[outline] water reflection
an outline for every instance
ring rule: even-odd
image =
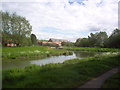
[[[77,54],[76,55],[76,57],[80,58],[78,57],[84,58],[94,56],[99,53],[97,52],[98,53],[94,52],[84,51],[77,52],[79,51],[73,53]]]
[[[43,59],[32,61],[29,63],[39,65],[43,65],[51,63],[63,63],[64,61],[77,58],[75,53],[72,54],[74,55],[70,55],[66,56],[64,55],[51,57],[49,58]],[[80,58],[80,57],[79,56],[79,58]]]

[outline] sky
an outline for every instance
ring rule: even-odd
[[[102,31],[106,31],[109,36],[115,28],[116,29],[118,26],[118,1],[120,0],[25,0],[1,0],[0,3],[1,5],[2,3],[2,7],[0,7],[0,10],[5,11],[7,11],[11,13],[16,12],[18,15],[26,17],[27,21],[28,19],[29,21],[32,26],[32,33],[36,35],[36,37],[40,40],[47,40],[50,38],[64,39],[75,42],[77,40],[75,39],[87,37],[90,33],[94,33]]]

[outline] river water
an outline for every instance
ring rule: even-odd
[[[57,56],[47,57],[49,58],[35,60],[25,61],[17,62],[19,61],[11,62],[3,62],[2,65],[2,69],[18,68],[23,68],[29,65],[34,64],[39,65],[43,65],[53,63],[62,63],[67,60],[74,59],[80,59],[89,57],[101,54],[100,52],[94,52],[80,51],[76,51],[78,52],[73,52],[73,55],[69,55],[67,56],[63,55]]]

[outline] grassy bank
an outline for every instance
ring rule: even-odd
[[[91,51],[104,52],[120,52],[120,49],[112,48],[104,48],[90,47],[63,47],[58,49],[63,49],[77,51]]]
[[[111,77],[105,81],[102,87],[103,88],[120,88],[120,70],[119,72]]]
[[[12,61],[17,60],[26,60],[35,59],[39,59],[52,56],[62,55],[65,54],[63,55],[71,54],[69,51],[65,50],[58,50],[54,48],[48,47],[33,46],[29,47],[31,46],[27,47],[3,47],[2,50],[2,57],[3,61],[7,61],[12,60]]]
[[[44,66],[40,66],[32,65],[27,67],[23,69],[15,69],[7,70],[3,71],[3,79],[2,77],[3,83],[3,88],[39,88],[72,88],[77,87],[83,84],[87,81],[111,69],[116,66],[120,65],[120,55],[113,55],[115,56],[111,56],[95,57],[83,59],[76,59],[63,62],[65,63],[57,64],[49,64]]]

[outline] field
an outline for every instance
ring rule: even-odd
[[[120,57],[119,53],[120,49],[99,48],[94,48],[84,47],[86,48],[78,47],[65,47],[57,49],[49,47],[43,47],[35,46],[33,47],[3,47],[2,52],[2,56],[3,62],[12,62],[17,61],[37,59],[46,58],[52,56],[63,55],[67,55],[72,54],[71,50],[74,51],[83,51],[102,52],[107,52],[107,54],[100,56],[91,57],[83,59],[76,59],[65,61],[64,63],[52,64],[48,64],[43,66],[31,65],[21,69],[15,68],[7,70],[3,70],[2,77],[3,84],[3,88],[76,88],[81,85],[85,83],[86,81],[90,80],[95,77],[96,77],[109,70],[112,69],[112,68],[120,65]]]
[[[52,47],[46,47],[34,46],[31,46],[27,47],[3,47],[2,50],[2,59],[5,60],[22,60],[20,59],[24,60],[37,59],[39,59],[52,56],[56,56],[65,54],[66,55],[73,54],[69,51],[67,50],[70,50],[75,51],[73,50],[80,51],[90,51],[105,52],[120,52],[120,49],[103,48],[96,48],[92,47],[94,48],[88,47],[64,47],[57,49],[56,49]]]
[[[29,47],[31,46],[28,47],[3,47],[2,50],[2,58],[4,62],[7,61],[8,62],[9,61],[24,60],[25,60],[40,59],[52,56],[55,56],[65,54],[63,55],[73,54],[69,51],[63,50],[58,50],[54,48],[48,47],[33,46]]]
[[[76,59],[63,62],[65,63],[57,64],[50,64],[43,66],[39,66],[33,65],[26,67],[23,69],[15,69],[7,70],[3,71],[3,88],[39,88],[75,88],[83,84],[87,81],[95,77],[100,75],[108,70],[109,70],[116,66],[120,65],[120,55],[115,55],[111,56],[95,57],[94,57],[83,59]]]

